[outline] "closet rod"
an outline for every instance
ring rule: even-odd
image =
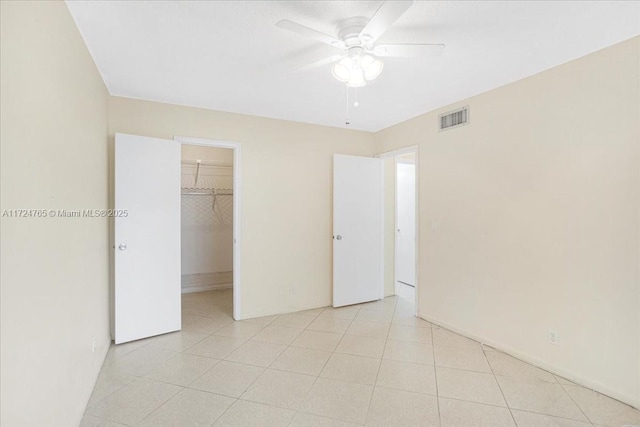
[[[203,166],[204,167],[220,169],[233,169],[233,166],[225,165],[221,165],[213,163],[201,161],[183,161],[182,160],[181,165],[186,166],[193,166],[199,164]]]
[[[181,195],[197,195],[216,196],[231,196],[234,194],[231,192],[218,193],[210,192],[191,192],[185,191],[187,192],[181,192]]]

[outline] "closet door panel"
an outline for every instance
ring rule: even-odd
[[[122,134],[115,134],[115,164],[114,181],[115,204],[114,235],[114,339],[117,344],[175,331],[181,330],[181,295],[180,190],[181,174],[180,143],[176,141]]]
[[[383,166],[380,159],[336,154],[334,158],[333,207],[333,306],[337,307],[365,302],[383,298],[383,202]]]

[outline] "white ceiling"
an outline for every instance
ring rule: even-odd
[[[308,71],[294,71],[298,67],[336,53],[333,48],[275,27],[275,23],[284,18],[335,36],[337,22],[352,16],[372,17],[382,1],[166,1],[67,1],[68,6],[111,94],[115,95],[346,128],[346,88],[332,77],[329,66]],[[366,87],[358,90],[359,108],[351,108],[351,129],[377,131],[439,107],[517,80],[640,34],[640,2],[552,2],[492,1],[460,2],[444,1],[424,2],[418,1],[379,39],[379,43],[446,43],[446,48],[441,58],[385,59],[385,67],[379,78]]]

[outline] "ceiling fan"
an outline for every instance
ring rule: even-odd
[[[372,18],[354,17],[343,20],[337,27],[337,37],[331,36],[289,20],[282,20],[276,23],[277,27],[294,32],[326,44],[342,51],[342,53],[330,56],[303,67],[300,69],[308,69],[333,64],[332,71],[335,78],[350,87],[361,87],[380,75],[384,64],[379,58],[384,57],[405,57],[438,56],[444,51],[445,44],[384,44],[376,45],[375,43],[390,26],[412,6],[413,1],[384,1]]]

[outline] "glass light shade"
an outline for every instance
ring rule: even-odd
[[[362,87],[366,85],[366,83],[363,70],[359,67],[357,67],[352,68],[350,77],[348,81],[346,82],[347,86],[352,87]]]
[[[351,74],[352,65],[353,61],[350,57],[345,57],[335,64],[332,68],[332,72],[335,78],[340,81],[345,83],[349,81]]]
[[[383,62],[378,59],[374,57],[369,55],[365,55],[360,62],[360,64],[364,72],[364,78],[369,81],[377,78],[380,74],[383,68]]]
[[[355,55],[343,58],[332,67],[332,72],[335,78],[351,87],[361,87],[366,85],[366,81],[373,80],[381,73],[383,66],[382,61],[370,55]]]

